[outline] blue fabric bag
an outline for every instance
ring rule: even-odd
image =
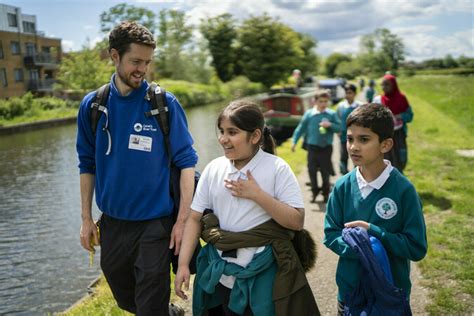
[[[373,237],[370,238],[366,230],[359,227],[353,228],[345,228],[342,232],[343,239],[359,256],[361,267],[361,278],[354,290],[347,295],[344,302],[345,306],[344,315],[391,316],[412,315],[407,296],[403,289],[397,288],[394,284],[387,255],[380,241]]]

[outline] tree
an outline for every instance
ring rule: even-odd
[[[117,25],[121,22],[126,20],[130,21],[134,21],[148,28],[152,32],[154,32],[156,28],[156,24],[155,20],[156,18],[155,14],[151,11],[147,9],[126,4],[127,3],[121,3],[110,8],[108,12],[101,13],[100,18],[101,31],[104,33],[108,33]]]
[[[305,75],[312,74],[317,74],[319,66],[319,59],[315,52],[315,48],[317,47],[317,42],[311,35],[298,33],[300,41],[300,47],[303,52],[303,56],[298,67]]]
[[[200,30],[204,37],[208,42],[208,46],[212,59],[212,64],[219,78],[224,82],[231,80],[234,74],[235,52],[234,44],[237,38],[237,33],[234,20],[230,14],[223,14],[206,20],[202,19],[201,22]]]
[[[391,69],[398,71],[399,63],[404,60],[405,53],[404,52],[404,45],[401,38],[400,38],[395,34],[391,33],[388,29],[383,28],[375,30],[375,35],[377,39],[381,45],[381,51],[390,59],[391,63]]]
[[[159,16],[159,34],[157,38],[157,48],[156,71],[162,77],[177,79],[184,79],[184,76],[187,70],[183,62],[183,55],[187,47],[191,44],[192,28],[191,26],[186,25],[186,20],[185,13],[177,10],[167,10],[165,9],[160,11]]]
[[[251,81],[259,82],[269,87],[278,82],[286,80],[293,69],[298,67],[304,55],[298,34],[287,26],[272,18],[266,14],[258,17],[252,17],[244,21],[242,26],[238,29],[238,43],[237,54],[240,58],[238,63],[241,68],[243,74],[248,77]]]
[[[325,62],[325,71],[327,76],[330,77],[334,77],[336,69],[339,63],[344,62],[349,62],[353,59],[352,58],[351,56],[336,52],[328,56]]]
[[[338,77],[345,78],[350,80],[361,74],[360,67],[360,66],[357,60],[354,60],[350,61],[343,61],[338,64],[334,74]]]
[[[60,64],[58,76],[58,83],[57,87],[63,90],[71,90],[83,93],[94,90],[110,80],[110,78],[115,69],[108,59],[100,59],[100,50],[96,48],[92,49],[85,45],[81,51],[65,54]]]
[[[443,64],[444,68],[455,68],[459,66],[455,59],[451,56],[453,55],[447,54],[443,60]]]

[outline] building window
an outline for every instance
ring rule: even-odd
[[[26,56],[34,56],[36,52],[36,48],[34,43],[25,43],[26,52]]]
[[[11,27],[17,27],[18,25],[17,18],[16,14],[11,13],[7,13],[8,19],[8,25]]]
[[[24,81],[23,70],[24,69],[14,69],[14,74],[16,83],[17,82],[22,82]]]
[[[23,32],[28,33],[35,33],[36,31],[35,27],[35,23],[31,22],[29,22],[23,21]]]
[[[5,68],[0,68],[0,83],[3,87],[7,87],[8,85],[7,79],[6,70]]]
[[[3,59],[4,57],[4,55],[2,42],[0,39],[0,59]]]
[[[12,55],[17,55],[21,54],[21,50],[20,43],[16,41],[12,41],[11,44],[11,51]]]

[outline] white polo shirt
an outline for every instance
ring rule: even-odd
[[[202,213],[206,209],[212,209],[218,218],[222,229],[234,232],[246,231],[267,221],[272,217],[256,203],[249,199],[234,197],[225,186],[224,180],[236,180],[240,178],[247,179],[246,173],[249,169],[260,188],[276,199],[295,208],[304,208],[304,204],[301,191],[296,178],[288,164],[282,159],[260,149],[250,162],[240,170],[236,169],[230,160],[223,156],[215,159],[206,166],[200,178],[192,204],[191,209]],[[256,253],[262,251],[265,247],[238,248],[237,258],[224,257],[224,260],[246,267]],[[225,287],[232,288],[235,278],[223,275],[220,281]],[[222,251],[218,251],[221,256]]]

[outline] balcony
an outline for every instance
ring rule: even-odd
[[[43,67],[47,69],[57,69],[59,66],[59,59],[52,56],[51,54],[40,53],[38,54],[30,55],[24,57],[24,63],[26,67]]]
[[[28,91],[39,92],[53,92],[53,86],[56,81],[55,79],[47,79],[39,80],[41,79],[37,79],[35,80],[28,80],[26,84],[27,89]]]

